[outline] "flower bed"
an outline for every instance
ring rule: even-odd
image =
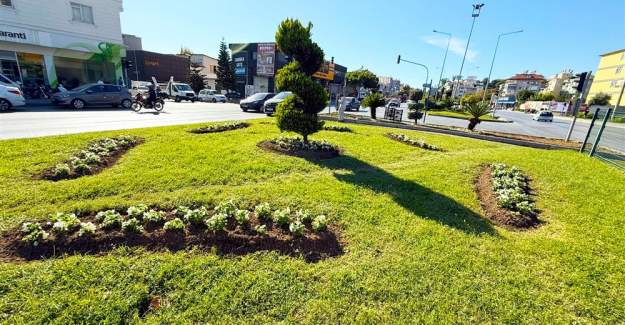
[[[502,226],[517,229],[523,229],[533,227],[539,223],[538,216],[538,211],[532,199],[532,192],[529,182],[529,178],[525,175],[516,167],[510,167],[504,164],[495,164],[485,167],[476,182],[476,187],[482,206],[487,213],[488,217],[496,223]]]
[[[213,208],[202,206],[189,207],[181,206],[173,210],[162,210],[144,205],[133,206],[123,211],[109,210],[79,216],[72,213],[58,213],[52,216],[45,223],[31,222],[24,223],[20,229],[16,229],[3,235],[0,240],[0,257],[10,260],[28,260],[46,258],[67,254],[97,254],[106,252],[120,245],[141,246],[153,251],[170,250],[180,250],[194,247],[209,250],[213,247],[218,247],[221,254],[245,254],[257,251],[275,251],[287,255],[304,257],[308,262],[342,254],[342,250],[335,227],[329,225],[325,215],[314,215],[305,210],[275,209],[267,203],[260,204],[251,209],[241,209],[232,201],[227,201]]]
[[[126,152],[137,145],[143,142],[143,140],[133,136],[124,135],[116,137],[99,139],[93,142],[85,149],[72,156],[66,161],[53,167],[43,171],[41,175],[35,176],[38,178],[55,181],[78,178],[83,176],[96,174],[106,168],[111,166]]]
[[[266,150],[283,154],[307,158],[322,159],[327,159],[336,157],[340,155],[340,151],[339,147],[325,140],[321,141],[310,140],[306,143],[300,138],[279,137],[279,138],[259,143],[259,147],[260,147]]]
[[[244,122],[233,122],[229,123],[211,125],[207,126],[190,130],[189,132],[197,134],[216,133],[245,128],[249,127],[251,124]]]
[[[328,131],[343,132],[352,132],[351,128],[345,126],[329,125],[328,126],[324,126],[324,130]]]
[[[428,150],[435,151],[442,151],[442,149],[436,146],[427,143],[423,140],[421,139],[413,139],[404,134],[398,134],[390,133],[386,135],[386,136],[391,139],[397,141],[413,146]]]

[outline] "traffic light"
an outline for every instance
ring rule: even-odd
[[[400,64],[401,59],[401,55],[398,55],[397,62],[397,64]]]
[[[130,69],[134,67],[134,62],[130,60],[125,60],[124,63],[124,67],[125,65],[126,69]]]
[[[583,72],[585,73],[577,74],[576,77],[580,79],[579,80],[576,90],[580,93],[582,93],[584,86],[588,74],[587,72]]]

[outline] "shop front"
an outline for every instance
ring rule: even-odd
[[[68,89],[74,88],[81,85],[101,81],[108,83],[118,83],[123,74],[121,60],[125,53],[125,48],[121,45],[74,36],[0,25],[0,72],[6,77],[25,87],[49,86],[55,89],[60,82]]]

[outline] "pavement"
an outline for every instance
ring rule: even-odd
[[[265,117],[264,114],[253,112],[243,113],[237,104],[188,102],[176,103],[172,101],[167,101],[163,112],[159,114],[152,110],[143,110],[137,113],[131,110],[107,107],[99,108],[87,108],[79,111],[66,108],[51,106],[36,106],[18,107],[11,111],[0,113],[0,139],[8,139],[25,138],[78,133],[85,132],[114,130],[188,124],[215,121],[238,120],[252,119]]]

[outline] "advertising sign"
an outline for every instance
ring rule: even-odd
[[[235,69],[234,67],[234,72],[236,76],[245,76],[246,74],[246,66],[245,57],[243,56],[233,57]]]
[[[275,72],[275,61],[276,47],[275,43],[259,43],[257,47],[257,75],[268,76],[273,76]]]
[[[313,74],[313,77],[319,79],[331,81],[334,79],[335,71],[335,64],[328,61],[325,61],[323,65],[321,66],[320,70]]]

